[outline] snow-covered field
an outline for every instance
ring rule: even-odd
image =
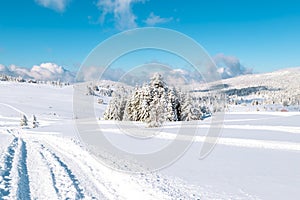
[[[73,86],[60,87],[23,83],[16,83],[0,82],[0,199],[299,199],[300,193],[300,112],[226,112],[221,137],[213,150],[205,159],[199,159],[201,147],[210,126],[210,118],[200,122],[196,125],[192,123],[166,123],[162,132],[156,136],[155,140],[143,140],[142,144],[132,145],[132,139],[122,133],[113,121],[100,121],[107,137],[120,147],[132,151],[142,150],[151,151],[173,140],[178,128],[185,127],[197,126],[197,134],[192,145],[184,155],[172,164],[157,172],[145,173],[128,173],[112,169],[96,160],[78,139],[73,117],[72,99],[73,91]],[[29,117],[29,128],[20,128],[21,115],[22,111]],[[96,116],[101,118],[106,104],[96,106]],[[38,128],[31,128],[31,117],[34,114],[40,124]]]

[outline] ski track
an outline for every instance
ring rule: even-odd
[[[193,188],[178,180],[171,180],[159,174],[129,174],[113,170],[102,165],[89,154],[79,143],[67,138],[48,135],[36,135],[25,133],[27,132],[21,129],[19,134],[15,132],[18,137],[14,137],[7,148],[6,153],[2,159],[4,164],[0,169],[0,199],[105,199],[200,199],[199,194],[209,196],[213,199],[228,199],[228,194],[222,194],[212,193],[206,189],[197,188]],[[134,193],[129,192],[134,190]]]
[[[26,144],[23,139],[19,138],[20,137],[13,136],[14,138],[8,147],[3,160],[3,166],[0,167],[0,173],[1,177],[0,186],[0,199],[30,199],[30,193],[28,172],[27,165],[27,151]],[[16,185],[18,187],[12,187]]]
[[[19,199],[23,200],[32,199],[46,199],[50,197],[53,199],[97,199],[90,194],[85,194],[80,182],[72,170],[63,159],[42,144],[29,138],[23,136],[20,134],[14,137],[12,141],[8,146],[6,151],[1,158],[0,169],[0,199]],[[45,170],[40,171],[40,169],[46,169],[46,173]],[[47,182],[47,178],[52,181]],[[37,181],[42,177],[43,180]],[[31,190],[33,191],[33,195],[31,195]],[[55,192],[51,192],[52,189]]]
[[[18,139],[19,138],[15,137],[8,147],[6,153],[5,151],[3,162],[1,162],[0,171],[0,176],[2,180],[0,180],[0,199],[3,198],[7,197],[10,195],[11,181],[11,176],[10,178],[11,171],[13,164],[13,160],[15,155],[16,149],[18,145]]]
[[[18,172],[19,180],[18,184],[17,195],[18,199],[30,199],[30,194],[29,181],[27,165],[27,152],[26,143],[21,139],[20,156],[19,154]]]
[[[31,198],[34,199],[49,199],[50,196],[52,200],[53,199],[58,199],[58,193],[59,195],[58,189],[56,183],[56,179],[52,176],[54,176],[53,168],[52,170],[49,166],[49,162],[48,164],[47,161],[43,156],[40,151],[40,146],[35,140],[33,141],[25,139],[28,145],[27,144],[28,150],[28,157],[30,158],[28,161],[28,171],[30,180]]]
[[[60,157],[59,157],[48,149],[42,144],[41,145],[41,149],[40,153],[45,160],[47,161],[51,175],[52,179],[53,185],[58,196],[62,199],[82,199],[86,196],[83,193],[83,189],[80,187],[79,182],[75,175],[73,173],[71,169],[62,161]]]
[[[55,138],[49,137],[45,140],[41,139],[40,143],[41,142],[46,145],[50,149],[56,152],[56,154],[64,158],[73,169],[77,169],[77,174],[82,182],[89,187],[89,191],[85,191],[90,194],[92,199],[122,199],[122,197],[118,195],[118,193],[110,183],[106,180],[101,179],[98,177],[103,177],[102,173],[94,166],[98,164],[96,160],[92,165],[88,162],[83,161],[91,156],[84,154],[84,150],[81,149],[82,153],[78,154],[77,149],[75,154],[73,147],[67,148],[62,148],[58,145],[56,145],[54,141],[51,141],[52,139],[57,140],[61,140],[55,136]],[[72,141],[67,145],[74,145]],[[80,146],[76,145],[76,148],[82,148]]]
[[[63,154],[52,148],[46,141],[41,139],[42,137],[38,137],[25,135],[27,141],[31,143],[32,150],[34,155],[41,158],[39,162],[45,169],[41,170],[44,172],[46,170],[48,174],[47,176],[48,180],[48,188],[50,184],[53,188],[52,193],[48,193],[48,197],[50,196],[54,199],[106,199],[102,192],[95,185],[91,180],[93,180],[81,169],[74,165],[74,156],[70,160]],[[36,196],[41,195],[42,190],[35,195]],[[37,158],[34,160],[38,160]]]
[[[156,173],[152,174],[129,174],[113,170],[102,165],[84,150],[76,151],[82,148],[77,144],[70,140],[69,140],[53,136],[43,139],[45,143],[46,143],[62,155],[64,158],[69,157],[70,161],[76,162],[76,168],[80,169],[87,176],[86,178],[90,179],[109,199],[200,199],[200,194],[208,194],[208,192],[199,188],[193,188],[190,184],[189,186],[179,180],[171,180],[168,178]],[[223,199],[228,199],[226,195],[222,195]],[[134,191],[134,194],[131,194],[127,191]],[[64,145],[59,144],[62,142],[68,143]],[[214,194],[216,198],[219,194]]]

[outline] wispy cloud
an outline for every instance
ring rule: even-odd
[[[64,12],[66,7],[69,3],[72,0],[35,0],[35,2],[41,6],[54,10],[58,12]]]
[[[158,24],[162,24],[167,23],[173,20],[173,18],[172,17],[168,18],[163,18],[157,15],[155,15],[152,11],[149,16],[144,22],[145,22],[147,26],[154,26]]]
[[[98,0],[97,5],[100,11],[101,9],[102,14],[100,18],[100,23],[104,23],[108,15],[113,15],[113,20],[115,24],[115,27],[120,30],[124,30],[137,27],[137,22],[136,24],[137,16],[133,13],[132,8],[132,4],[140,2],[144,2],[144,0]]]
[[[227,56],[223,54],[217,54],[213,59],[215,62],[218,68],[218,72],[219,72],[222,78],[229,78],[241,75],[248,74],[252,74],[252,69],[248,68],[245,67],[241,64],[239,59],[233,56]]]

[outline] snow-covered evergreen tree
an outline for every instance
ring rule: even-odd
[[[20,124],[20,126],[28,126],[28,121],[27,117],[23,114],[22,113]]]
[[[125,120],[134,121],[140,121],[141,113],[141,93],[139,88],[137,87],[136,87],[130,99],[129,100],[126,105],[125,112]]]
[[[140,101],[141,103],[140,120],[145,122],[146,121],[150,118],[150,106],[152,99],[151,95],[151,91],[149,85],[146,84],[142,87],[141,94],[140,98],[141,97]]]
[[[38,123],[37,119],[35,115],[33,115],[32,126],[33,128],[37,128],[39,124],[39,121]]]
[[[127,100],[127,95],[125,90],[124,87],[120,87],[120,88],[113,92],[112,98],[104,114],[104,119],[107,120],[116,120],[120,121],[123,120],[125,109],[126,104]]]
[[[179,99],[176,92],[175,88],[173,88],[168,91],[167,114],[167,116],[166,116],[168,121],[179,121],[180,119],[180,115],[179,110],[180,106]]]
[[[166,95],[168,91],[168,88],[166,84],[163,79],[162,75],[158,73],[156,73],[151,79],[150,84],[150,88],[152,97],[154,97],[156,94],[158,98],[165,98]]]
[[[196,120],[200,119],[201,115],[199,108],[199,107],[194,105],[192,101],[192,99],[189,93],[184,93],[183,95],[182,93],[181,105],[180,110],[181,108],[181,113],[180,117],[181,121],[187,121]]]
[[[165,120],[165,107],[163,99],[160,99],[156,94],[153,98],[152,102],[150,104],[150,115],[147,121],[148,127],[158,127],[162,126],[162,125]]]
[[[93,87],[87,86],[87,91],[86,95],[95,95],[95,93],[93,89],[91,88]]]

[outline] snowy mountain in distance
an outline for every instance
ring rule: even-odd
[[[233,78],[225,79],[218,81],[209,83],[201,84],[195,84],[191,85],[196,96],[210,96],[213,94],[226,94],[227,104],[247,104],[252,103],[263,105],[271,105],[296,106],[299,111],[300,97],[300,67],[292,68],[284,69],[269,73],[257,74],[252,74],[244,75]]]
[[[274,72],[257,74],[248,74],[226,79],[223,79],[219,81],[207,83],[193,83],[188,87],[199,90],[207,90],[211,91],[216,89],[215,86],[219,86],[220,90],[222,83],[224,86],[224,90],[232,89],[236,88],[237,89],[255,87],[264,86],[270,89],[276,89],[285,91],[288,90],[293,90],[293,92],[297,92],[294,90],[299,90],[300,78],[300,66],[295,68],[288,68],[279,70]],[[117,81],[105,80],[100,80],[99,83],[101,85],[106,84],[115,85]],[[184,70],[177,69],[173,70],[180,74],[180,76],[187,76],[187,72]],[[148,79],[143,79],[143,83],[148,82]],[[122,81],[122,84],[126,85],[126,81]]]
[[[249,74],[223,80],[218,82],[213,83],[209,83],[210,86],[215,85],[221,84],[223,83],[225,85],[226,89],[235,88],[239,89],[240,88],[263,86],[270,88],[275,88],[283,90],[289,90],[298,89],[299,91],[300,75],[300,67],[296,67],[298,68],[293,68],[283,69],[273,72],[269,73],[257,74]]]

